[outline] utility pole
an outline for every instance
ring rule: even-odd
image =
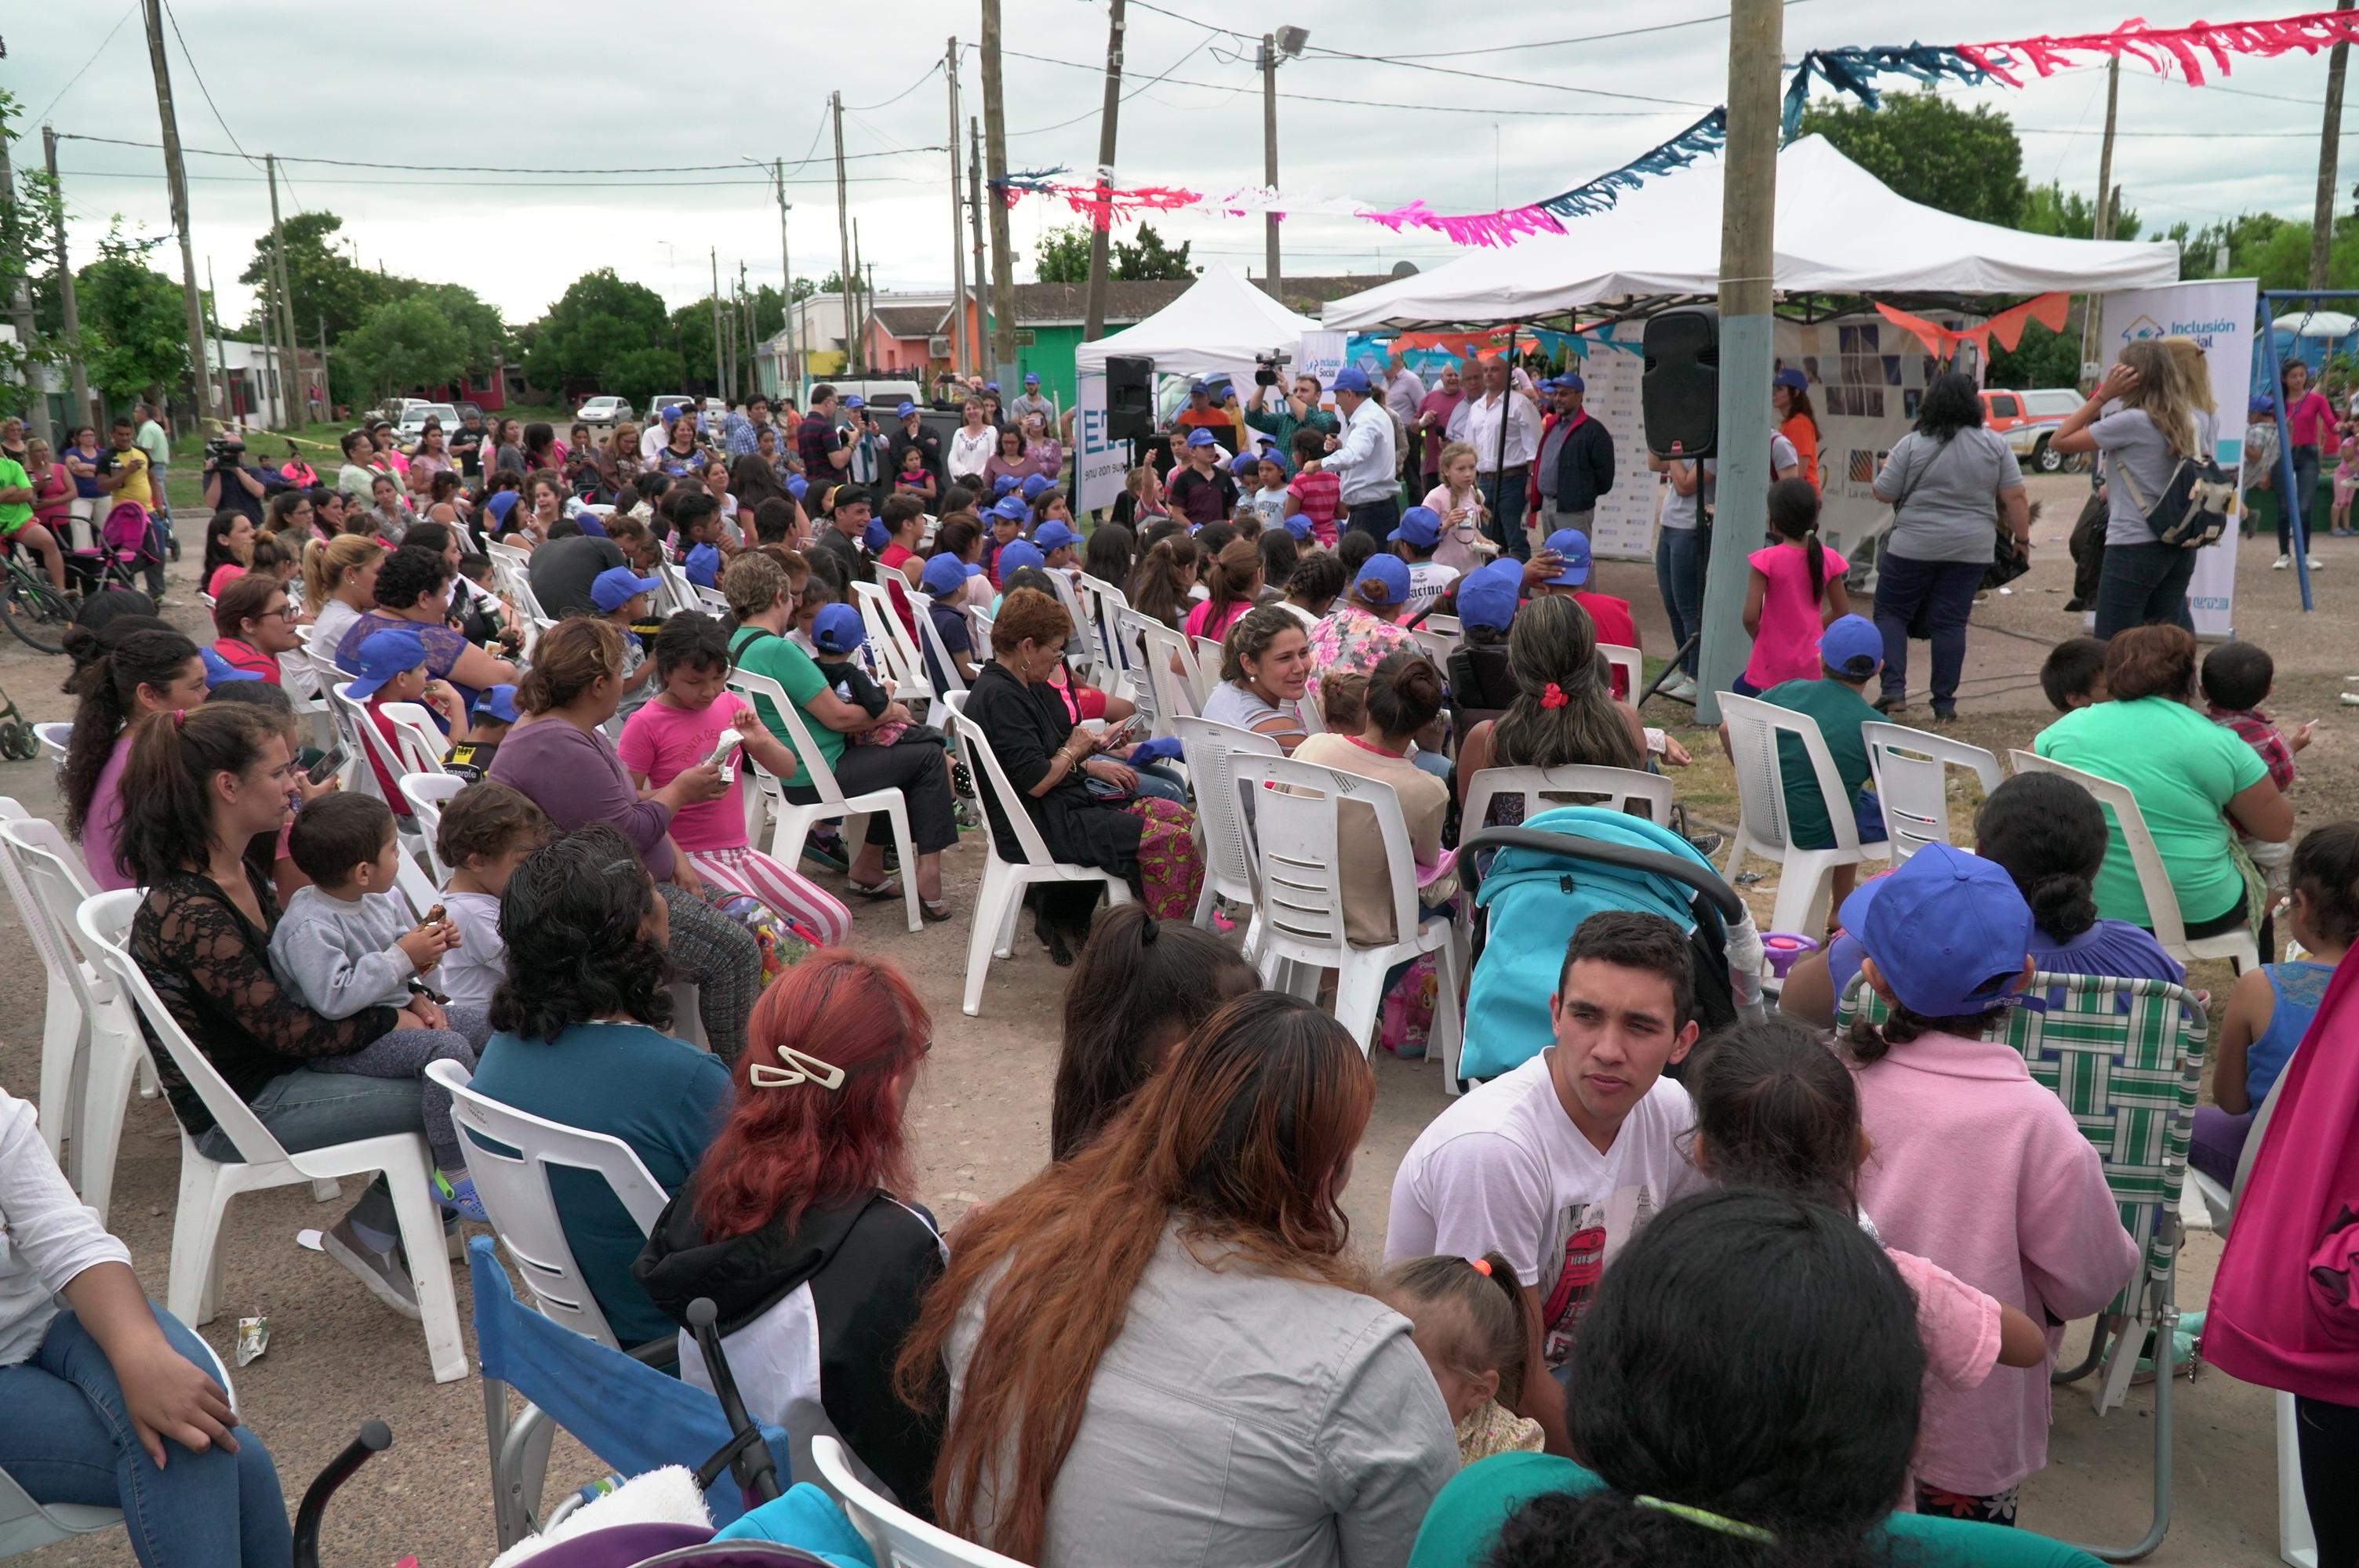
[[[865,329],[872,303],[864,284],[860,245],[858,222],[856,219],[853,221],[853,266],[851,276],[853,298],[860,302],[853,320],[851,341],[856,347],[854,362],[859,374],[866,375],[868,359],[865,341]]]
[[[2338,175],[2338,153],[2343,100],[2349,45],[2339,41],[2332,47],[2324,107],[2315,211],[2306,283],[2307,287],[2321,289],[2327,287]],[[2351,11],[2354,0],[2337,0],[2337,11]]]
[[[143,0],[142,7],[157,95],[172,219],[178,236],[183,268],[184,302],[199,430],[214,417],[210,385],[203,365],[204,330],[190,230],[189,200],[184,163],[177,128],[164,39],[160,0]]]
[[[73,402],[70,419],[75,423],[99,420],[101,416],[93,412],[85,361],[82,353],[80,320],[73,272],[68,261],[61,199],[52,208],[52,238],[57,262],[62,318]],[[43,127],[45,167],[54,193],[60,189],[58,181],[57,134],[46,123]]]
[[[41,390],[42,373],[35,362],[27,360],[27,425],[32,437],[50,442],[53,451],[60,445],[52,438],[46,393]],[[8,306],[18,343],[29,355],[38,350],[28,282],[21,274],[16,282]],[[0,191],[14,199],[15,180],[5,136],[0,136]]]
[[[1083,341],[1093,341],[1104,335],[1110,222],[1109,201],[1117,146],[1117,124],[1124,57],[1125,0],[1111,0],[1095,194],[1100,210],[1093,215],[1090,246]]]
[[[746,265],[741,257],[737,293],[740,314],[740,332],[732,334],[733,358],[743,357],[733,372],[733,384],[742,395],[748,395],[756,378],[753,374],[756,336],[756,297],[748,291]]]
[[[1774,240],[1782,28],[1781,0],[1732,0],[1728,61],[1726,150],[1723,155],[1723,218],[1718,303],[1721,315],[1716,517],[1707,570],[1696,714],[1701,724],[1719,721],[1713,693],[1727,688],[1745,665],[1748,641],[1742,623],[1750,553],[1766,530],[1774,344]]]
[[[788,220],[791,211],[783,177],[783,159],[773,159],[780,219],[784,327],[788,348],[788,371],[780,377],[780,396],[794,398],[799,406],[802,362],[797,348],[797,303],[795,299]]]
[[[322,408],[331,419],[334,418],[335,406],[332,401],[332,388],[329,372],[329,353],[328,334],[323,312],[318,319],[318,330],[321,362],[321,380],[322,395]],[[504,383],[499,388],[505,394]]]
[[[276,295],[288,359],[281,379],[281,390],[290,427],[298,422],[294,410],[309,402],[300,394],[302,380],[290,281],[286,264],[286,250],[278,205],[275,155],[266,155],[266,169],[269,183],[272,214],[271,273],[276,281]],[[325,409],[326,393],[323,380],[322,406]]]
[[[972,374],[982,375],[991,357],[984,341],[984,308],[983,301],[987,287],[985,266],[984,222],[983,203],[983,153],[978,118],[969,115],[970,150],[968,171],[970,191],[969,211],[972,229],[975,300],[974,330],[970,344]]]
[[[1001,52],[1001,0],[982,0],[981,56],[986,153],[988,160],[986,185],[992,195],[989,216],[992,251],[992,294],[994,305],[993,372],[987,378],[1009,386],[1016,378],[1016,308],[1007,206],[1000,197],[1006,178],[1005,107]]]
[[[953,373],[964,367],[972,336],[967,325],[967,286],[961,218],[962,181],[960,150],[956,133],[959,114],[958,47],[954,35],[949,39],[945,68],[949,103],[949,133],[947,138],[950,165],[950,184],[954,286],[949,361]]]
[[[857,366],[857,330],[853,318],[852,302],[855,288],[848,217],[842,135],[842,112],[840,92],[831,93],[840,248],[839,278],[839,302],[842,315],[847,370]]]
[[[716,395],[723,395],[725,384],[723,375],[723,355],[720,318],[720,295],[717,262],[717,246],[709,249],[712,271],[712,336]]]
[[[2105,120],[2101,144],[2099,187],[2092,236],[2099,241],[2111,239],[2114,207],[2112,175],[2116,134],[2120,58],[2117,54],[2109,60]],[[2093,378],[2101,373],[2091,367],[2096,357],[2095,339],[2101,313],[2096,295],[2085,296],[2082,356],[2083,379]]]
[[[1259,44],[1259,62],[1262,79],[1265,146],[1265,185],[1274,193],[1278,185],[1277,100],[1275,80],[1277,59],[1275,34],[1264,34]],[[1282,300],[1282,275],[1278,214],[1272,211],[1265,214],[1266,288],[1273,297]]]

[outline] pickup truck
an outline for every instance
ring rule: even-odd
[[[2083,404],[2083,395],[2072,389],[2049,389],[2020,392],[1992,388],[1981,392],[1986,427],[2004,438],[2020,462],[2043,473],[2060,472],[2072,462],[2068,455],[2051,450],[2049,438],[2063,419]]]

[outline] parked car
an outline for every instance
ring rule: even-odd
[[[420,438],[429,416],[436,418],[446,434],[459,427],[460,415],[453,404],[409,400],[396,420],[397,437],[404,441],[414,442]]]
[[[662,409],[685,406],[692,407],[699,400],[688,395],[660,394],[651,396],[647,410],[647,418],[651,423],[659,420]]]
[[[2072,389],[2043,389],[2019,392],[1988,387],[1982,392],[1986,426],[2003,437],[2020,461],[2042,473],[2063,471],[2074,460],[2066,454],[2051,450],[2049,440],[2062,420],[2084,403],[2083,395]]]
[[[586,398],[576,412],[576,419],[596,429],[608,428],[635,417],[633,406],[628,401],[618,396],[601,395]]]

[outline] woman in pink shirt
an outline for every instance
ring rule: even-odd
[[[1820,496],[1806,479],[1779,480],[1770,487],[1767,514],[1770,530],[1779,542],[1752,553],[1744,624],[1754,642],[1749,662],[1734,690],[1752,697],[1785,681],[1819,678],[1819,642],[1825,626],[1851,611],[1843,579],[1849,565],[1843,557],[1821,544],[1819,535]]]
[[[2324,395],[2310,386],[2309,366],[2297,357],[2283,361],[2280,376],[2295,477],[2294,498],[2298,503],[2306,544],[2314,538],[2322,450],[2335,443],[2333,409]]]
[[[193,642],[149,615],[121,615],[96,633],[81,624],[68,630],[64,644],[77,668],[67,687],[80,697],[60,781],[67,836],[80,843],[92,883],[103,892],[136,886],[133,876],[117,862],[117,837],[125,815],[121,786],[137,723],[151,715],[183,711],[202,705],[206,697],[205,668]]]
[[[1915,1468],[1918,1509],[1928,1513],[2012,1524],[2021,1481],[2045,1465],[2050,1411],[2049,1366],[2065,1323],[2098,1313],[2136,1273],[2140,1250],[2123,1227],[2098,1156],[2058,1097],[2033,1080],[2021,1055],[2005,1042],[1979,1038],[2029,979],[2033,916],[2008,873],[1991,862],[1937,843],[1849,897],[1841,918],[1864,946],[1863,978],[1893,1009],[1881,1027],[1855,1023],[1846,1043],[1855,1062],[1864,1123],[1873,1152],[1860,1173],[1857,1198],[1887,1246],[1922,1258],[2048,1328],[2049,1357],[2027,1369],[2001,1366],[1973,1390],[1929,1389]]]

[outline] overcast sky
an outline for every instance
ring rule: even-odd
[[[734,4],[686,10],[596,0],[490,5],[421,0],[369,17],[304,0],[181,0],[173,9],[194,59],[168,45],[183,143],[255,157],[190,156],[193,235],[200,275],[211,258],[225,319],[243,319],[250,298],[234,281],[270,217],[259,155],[280,155],[282,211],[335,211],[366,265],[473,287],[516,323],[538,317],[579,274],[605,265],[680,305],[708,290],[712,245],[726,274],[776,285],[780,274],[777,215],[766,173],[738,166],[677,173],[495,174],[335,167],[299,158],[539,169],[640,169],[788,158],[795,273],[818,277],[835,266],[838,251],[825,94],[842,92],[852,211],[880,289],[947,288],[951,276],[943,48],[980,32],[973,0],[820,8]],[[1133,2],[1117,180],[1222,189],[1260,178],[1260,103],[1249,44],[1207,25],[1307,27],[1311,49],[1279,71],[1281,189],[1306,195],[1474,211],[1553,195],[1668,137],[1725,95],[1725,0],[1470,6],[1364,0],[1192,7],[1201,24]],[[2114,176],[2151,231],[2248,209],[2310,216],[2325,61],[2238,59],[2224,87],[2194,89],[2125,66]],[[136,0],[16,7],[0,76],[28,118],[16,157],[37,160],[40,117],[65,133],[154,143],[159,130]],[[1009,155],[1014,167],[1090,168],[1095,158],[1106,7],[1094,0],[1006,0]],[[2023,130],[2027,176],[2093,191],[2105,73],[2093,67],[2014,90],[1951,95],[2002,103]],[[113,216],[156,234],[170,223],[159,152],[68,140],[60,153],[74,261],[86,264]],[[1285,269],[1297,275],[1434,265],[1452,249],[1346,217],[1288,221]],[[1788,0],[1784,49],[1907,42],[1935,13],[1863,0]],[[2111,28],[2133,0],[1987,0],[1972,9],[1974,40]],[[1169,217],[1156,227],[1207,259],[1261,270],[1261,221]],[[1022,280],[1037,237],[1072,218],[1060,205],[1031,198],[1009,214]],[[2293,0],[2222,0],[2215,20],[2292,14]],[[981,113],[979,59],[962,51],[961,119]],[[1636,25],[1656,31],[1509,52],[1447,53],[1549,42]],[[2148,21],[2166,26],[2215,7],[2148,4]],[[1339,58],[1321,49],[1404,56],[1426,66]]]

